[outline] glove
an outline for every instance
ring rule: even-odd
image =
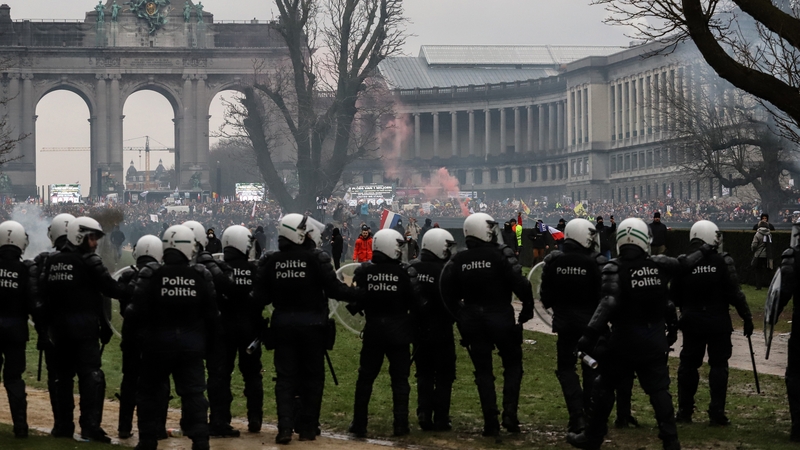
[[[534,317],[534,310],[532,305],[524,305],[518,317],[518,323],[523,324],[530,320]]]
[[[744,321],[744,336],[749,337],[753,334],[754,330],[754,324],[752,318],[746,318]]]
[[[707,256],[717,250],[717,247],[706,243],[704,243],[699,249],[704,256]]]
[[[105,345],[109,343],[113,334],[112,330],[109,326],[105,325],[100,327],[100,340],[101,344]]]
[[[49,339],[46,335],[41,334],[38,336],[36,348],[40,351],[44,351],[49,350],[52,346],[52,344]]]
[[[578,340],[577,350],[586,354],[592,354],[597,344],[599,337],[599,335],[594,329],[587,327],[585,332],[583,336]]]
[[[667,333],[668,346],[672,346],[677,340],[678,336],[678,329],[675,327],[669,327]]]

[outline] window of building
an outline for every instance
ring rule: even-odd
[[[473,172],[473,176],[474,184],[479,184],[477,185],[483,184],[483,170],[481,169],[475,169]]]
[[[577,194],[578,196],[577,201],[580,202],[581,200],[581,193],[579,190]]]
[[[627,171],[631,169],[631,156],[630,154],[626,154],[624,157],[624,170]]]
[[[610,88],[610,110],[612,111],[610,119],[611,133],[611,137],[612,141],[616,139],[616,127],[617,127],[615,114],[613,112],[616,111],[616,88],[612,85]]]
[[[363,183],[373,183],[373,176],[372,172],[364,172],[362,176],[363,180]],[[429,176],[428,177],[428,181],[430,181],[430,174],[423,173],[423,180],[425,179],[425,175]]]
[[[616,172],[616,156],[611,156],[610,159],[609,166],[611,174]]]
[[[687,189],[688,199],[690,199],[691,201],[692,195],[692,184],[690,180],[688,183],[687,181]]]
[[[466,185],[467,174],[466,170],[458,170],[457,175],[458,180],[460,185]]]
[[[531,180],[532,182],[536,182],[538,177],[538,169],[536,166],[532,166],[531,169]]]
[[[543,166],[542,169],[542,181],[547,181],[548,179],[548,168],[547,166]]]
[[[491,169],[490,170],[490,183],[494,184],[498,182],[498,169],[494,168],[493,168]]]
[[[504,179],[505,183],[512,183],[513,181],[513,172],[511,168],[506,168],[504,171]]]
[[[683,200],[684,196],[683,195],[683,183],[681,180],[679,183],[679,190],[678,195],[679,193],[679,199]]]
[[[631,159],[632,170],[638,170],[638,153],[633,153]]]
[[[584,190],[584,193],[583,198],[586,200],[588,200],[588,191],[586,190]]]
[[[615,192],[613,188],[610,190],[610,194],[612,202],[614,201],[615,197]]]
[[[651,187],[648,183],[646,191],[646,198],[649,199],[651,198]]]
[[[518,180],[521,184],[522,183],[526,182],[526,168],[519,168],[518,171]]]

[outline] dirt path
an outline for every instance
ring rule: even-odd
[[[261,433],[248,433],[246,422],[234,419],[233,426],[242,432],[241,438],[231,439],[211,439],[211,448],[220,450],[281,449],[273,441],[278,428],[268,424],[264,426]],[[317,449],[321,448],[337,450],[373,450],[388,447],[396,446],[394,442],[375,440],[354,440],[346,436],[324,433],[314,442],[300,442],[295,438],[290,445],[294,449]],[[28,422],[30,427],[41,432],[48,433],[52,427],[52,414],[47,392],[28,388]],[[118,402],[106,400],[102,427],[111,434],[114,444],[132,447],[138,443],[138,431],[134,420],[134,437],[123,441],[116,439],[118,408]],[[159,449],[191,449],[191,441],[184,437],[159,441]],[[0,395],[0,422],[11,424],[11,419],[6,395]],[[179,428],[180,410],[169,410],[167,428]],[[76,425],[79,412],[76,407],[75,414]]]
[[[769,360],[764,359],[766,348],[764,334],[760,331],[756,331],[751,338],[757,366],[759,373],[783,376],[785,371],[787,361],[788,333],[781,334],[774,337]],[[747,338],[743,336],[741,330],[736,330],[732,336],[733,352],[729,363],[730,367],[743,370],[752,370],[752,365]],[[537,317],[526,323],[524,329],[549,334],[553,334],[551,329]],[[670,353],[670,357],[679,357],[683,336],[679,333],[678,341],[673,345],[674,351]],[[515,302],[515,308],[520,309],[522,304]]]

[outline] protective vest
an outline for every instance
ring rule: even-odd
[[[226,259],[226,263],[232,270],[232,282],[218,296],[218,304],[221,315],[226,339],[231,339],[245,343],[251,342],[257,335],[257,326],[261,319],[263,310],[251,296],[256,270],[255,264],[242,255],[242,258]]]
[[[267,293],[275,309],[272,318],[272,326],[315,325],[325,324],[328,314],[328,300],[324,291],[322,270],[316,252],[300,247],[269,253],[261,263],[260,271],[269,288]]]
[[[522,248],[522,225],[518,224],[514,226],[514,232],[516,236],[517,244],[518,248]]]
[[[443,324],[452,325],[454,319],[451,315],[445,308],[442,300],[440,286],[440,278],[445,262],[433,256],[423,253],[421,260],[416,260],[410,264],[416,270],[422,308],[422,315],[421,319],[429,325],[433,325],[438,322]]]
[[[612,322],[615,328],[650,327],[660,327],[663,331],[667,309],[667,283],[656,263],[648,258],[632,260],[616,260],[619,265],[620,301],[620,306]]]
[[[553,324],[553,331],[558,333],[568,331],[582,332],[591,318],[600,300],[601,274],[596,255],[578,251],[565,251],[565,253],[554,253],[545,258],[545,266],[542,275],[542,299],[545,306],[552,308],[554,313]]]
[[[466,307],[477,306],[486,308],[505,309],[511,308],[513,278],[511,280],[512,273],[500,247],[496,245],[486,244],[456,254],[451,260],[454,271],[454,279],[451,283],[457,283]]]
[[[70,340],[99,339],[100,313],[102,306],[102,298],[93,283],[89,271],[81,254],[76,251],[69,251],[65,250],[53,254],[47,258],[43,274],[44,291],[47,319],[56,340],[66,339]]]
[[[366,319],[364,334],[365,338],[380,335],[387,337],[396,343],[410,343],[413,331],[410,314],[413,308],[414,295],[411,279],[405,266],[396,262],[388,262],[383,264],[363,263],[354,274],[354,284],[358,286],[362,296],[360,300]]]
[[[28,286],[29,276],[29,266],[19,260],[18,255],[10,255],[10,257],[0,257],[0,342],[24,342],[28,340],[29,334],[27,321],[30,307]]]
[[[685,330],[704,332],[729,332],[733,329],[729,311],[729,306],[733,298],[729,298],[731,290],[726,288],[731,284],[727,266],[723,255],[716,253],[705,257],[687,274],[673,279],[670,288],[671,297],[681,311],[681,327]]]

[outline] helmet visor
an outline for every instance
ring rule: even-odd
[[[491,221],[487,220],[487,222],[490,232],[493,236],[492,238],[492,242],[496,242],[497,244],[504,245],[503,232],[502,234],[501,226],[497,221]]]

